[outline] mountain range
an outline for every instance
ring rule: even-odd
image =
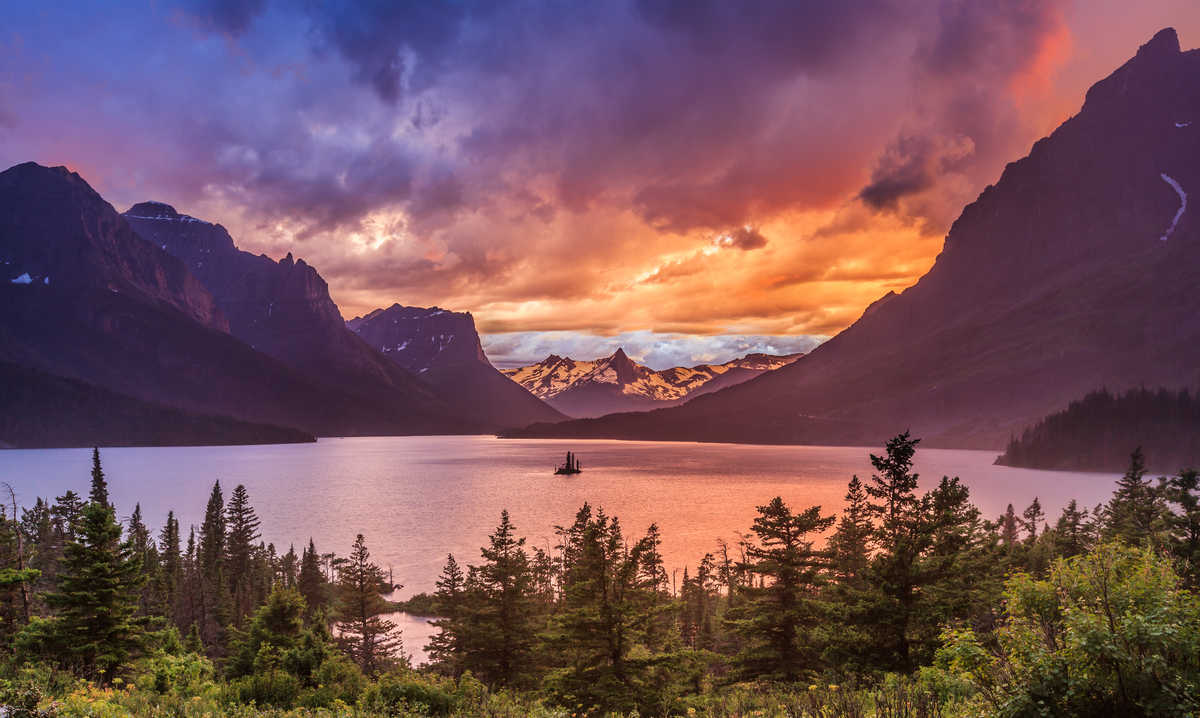
[[[789,366],[674,408],[532,427],[512,435],[529,436],[875,445],[906,428],[935,446],[998,448],[1028,424],[1103,385],[1115,390],[1141,385],[1172,387],[1195,386],[1200,372],[1200,227],[1193,206],[1200,183],[1200,51],[1182,52],[1174,29],[1158,32],[1135,56],[1088,91],[1082,109],[1005,170],[954,222],[933,267],[911,288],[879,298],[851,326]]]
[[[224,227],[188,216],[160,202],[142,202],[121,215],[77,174],[64,168],[25,163],[0,172],[0,373],[1,446],[228,443],[313,440],[313,436],[484,432],[562,416],[527,393],[490,405],[487,395],[468,402],[459,393],[445,391],[378,351],[347,327],[317,270],[290,255],[279,261],[239,250]],[[517,388],[484,362],[479,369],[506,390]],[[472,324],[468,336],[479,343]]]
[[[610,356],[590,361],[582,361],[551,355],[539,363],[502,371],[512,380],[562,413],[572,417],[594,417],[617,412],[645,411],[680,404],[693,398],[744,382],[795,361],[801,354],[778,356],[755,353],[721,364],[707,364],[690,367],[678,367],[657,371],[635,362],[627,356],[621,347]]]

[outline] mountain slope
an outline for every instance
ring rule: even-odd
[[[524,426],[531,423],[560,421],[566,417],[506,378],[490,364],[485,355],[471,314],[446,311],[437,307],[427,308],[406,307],[396,304],[347,321],[346,326],[397,365],[417,375],[432,387],[436,395],[461,414],[474,418],[493,430]]]
[[[0,362],[0,448],[57,448],[62,447],[208,445],[310,442],[316,438],[299,430],[238,421],[227,417],[200,414],[149,403],[76,380],[58,377],[36,370]]]
[[[1185,386],[1196,382],[1200,365],[1200,295],[1192,289],[1200,280],[1200,223],[1192,206],[1200,192],[1200,51],[1181,52],[1174,30],[1163,30],[1137,52],[1135,57],[1089,90],[1083,109],[1006,170],[955,221],[934,266],[914,287],[878,300],[851,326],[791,366],[677,408],[552,427],[532,427],[520,435],[678,439],[788,443],[875,443],[907,427],[936,445],[998,448],[1021,428],[1096,387]]]
[[[213,295],[220,310],[228,318],[230,333],[249,345],[346,394],[368,398],[374,403],[387,401],[399,412],[450,414],[454,411],[440,402],[423,382],[388,360],[348,329],[319,272],[301,260],[294,260],[290,253],[280,261],[239,250],[224,227],[182,214],[163,202],[145,202],[134,205],[123,216],[140,237],[183,261],[189,269]]]
[[[137,236],[121,216],[74,172],[27,163],[0,172],[0,307],[0,361],[91,385],[142,401],[200,414],[221,415],[245,422],[297,427],[310,434],[412,433],[460,428],[460,423],[432,413],[406,412],[373,397],[350,396],[249,347],[228,333],[229,323],[213,297],[180,260]],[[30,414],[25,420],[31,422],[46,418]]]
[[[503,371],[505,375],[568,416],[579,417],[595,417],[614,412],[646,411],[678,404],[695,397],[749,380],[765,372],[790,364],[802,355],[773,356],[762,354],[753,354],[718,365],[700,365],[693,367],[678,367],[656,371],[632,361],[620,347],[612,356],[590,361],[580,361],[552,355],[537,364]]]

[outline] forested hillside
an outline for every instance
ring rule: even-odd
[[[1200,400],[1188,391],[1150,390],[1142,388],[1115,395],[1104,389],[1090,393],[1080,400],[1074,401],[1064,410],[1048,416],[1012,439],[996,463],[1004,465],[1049,469],[1120,471],[1128,459],[1128,445],[1140,446],[1149,470],[1170,474],[1184,467],[1200,465]]]

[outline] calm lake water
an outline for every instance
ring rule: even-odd
[[[723,538],[732,543],[751,526],[756,507],[779,495],[794,509],[818,503],[831,513],[840,507],[849,477],[871,475],[868,454],[880,448],[759,446],[652,442],[517,440],[471,437],[390,437],[325,439],[313,444],[219,447],[113,448],[101,452],[113,502],[124,519],[139,501],[147,521],[156,531],[172,508],[184,528],[200,522],[213,480],[220,480],[227,499],[234,485],[244,484],[261,518],[263,537],[282,552],[313,537],[319,551],[347,554],[357,533],[363,533],[374,558],[405,586],[400,596],[431,589],[449,552],[464,564],[479,561],[479,549],[505,509],[530,545],[553,547],[553,526],[568,524],[584,501],[619,517],[627,535],[640,536],[653,521],[660,526],[668,571],[694,565]],[[1037,495],[1051,521],[1071,497],[1090,507],[1109,498],[1117,475],[1040,471],[993,466],[995,451],[919,450],[915,461],[925,490],[945,475],[961,477],[986,517],[996,517],[1012,502],[1019,512]],[[22,505],[72,489],[85,495],[89,485],[90,449],[0,451],[0,480],[10,483]],[[576,452],[585,470],[581,476],[554,476],[552,470],[568,449]],[[424,643],[427,627],[416,619],[405,621],[406,647],[412,652]]]

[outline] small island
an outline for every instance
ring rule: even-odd
[[[557,467],[554,473],[557,475],[570,475],[582,473],[581,465],[578,461],[573,452],[567,452],[565,463]]]

